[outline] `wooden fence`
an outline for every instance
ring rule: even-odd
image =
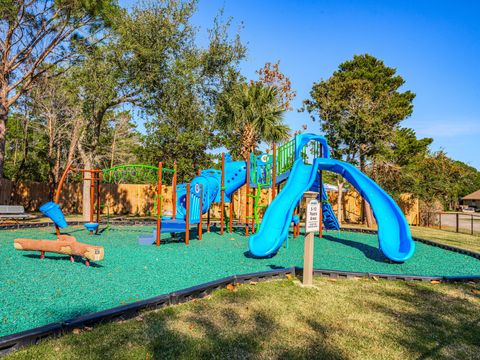
[[[155,214],[156,190],[155,185],[119,184],[101,184],[101,195],[102,213],[113,215],[135,215],[146,216]],[[10,180],[0,179],[0,205],[9,203],[23,205],[27,211],[32,212],[38,211],[39,206],[45,202],[49,201],[49,186],[43,183],[24,181],[19,182],[15,191],[12,202],[10,201],[13,185]],[[77,214],[82,213],[82,183],[66,183],[62,189],[60,200],[63,211],[68,214]],[[351,223],[357,223],[361,221],[361,205],[362,199],[359,193],[355,191],[344,192],[343,209],[343,219]],[[406,215],[409,224],[418,225],[419,217],[419,201],[405,194],[399,204]],[[245,220],[245,186],[233,196],[233,211],[235,219]],[[163,214],[172,214],[172,191],[171,186],[163,186]],[[267,205],[271,200],[271,189],[265,189],[261,191],[260,204]],[[337,207],[337,192],[328,192],[329,200],[335,212]],[[211,215],[215,218],[220,217],[220,206],[216,203],[212,208]],[[253,200],[250,199],[250,207]],[[229,213],[227,204],[227,215]]]

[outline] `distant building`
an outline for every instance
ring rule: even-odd
[[[480,190],[478,190],[462,198],[462,204],[476,209],[480,209]]]

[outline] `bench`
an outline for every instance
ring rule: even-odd
[[[14,220],[14,221],[18,223],[18,220],[25,220],[35,218],[35,216],[34,215],[25,213],[25,210],[23,206],[19,205],[0,205],[0,219]]]

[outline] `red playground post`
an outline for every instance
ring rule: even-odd
[[[321,170],[319,172],[319,196],[320,200],[319,215],[319,238],[322,238],[323,236],[322,224],[323,220],[323,193],[322,188],[323,190],[323,174]],[[323,146],[320,146],[320,157],[323,157]]]
[[[55,203],[58,204],[59,204],[61,190],[64,182],[68,174],[68,173],[71,169],[71,167],[73,163],[73,161],[67,165],[67,166],[59,182],[56,190],[55,199]],[[60,228],[56,225],[55,224],[55,229],[57,237],[60,235]]]
[[[249,226],[248,222],[249,214],[249,199],[250,185],[249,187],[250,179],[250,157],[247,158],[246,173],[246,196],[245,221],[245,235],[249,237]]]
[[[233,193],[231,196],[229,210],[229,233],[232,233],[233,223],[233,210],[234,198]]]
[[[272,200],[272,202],[276,195],[276,145],[277,144],[273,143],[273,155],[272,164],[273,162],[272,169],[272,193],[272,197],[271,195]]]
[[[189,182],[186,186],[186,210],[185,225],[186,229],[185,234],[185,244],[188,245],[189,243],[189,238],[190,218],[190,195],[191,185]]]
[[[225,182],[224,184],[225,176],[225,155],[226,154],[222,153],[221,166],[221,215],[220,234],[223,235],[224,231],[224,213],[225,205],[224,196]]]
[[[200,184],[200,191],[199,208],[200,214],[198,228],[198,236],[199,240],[202,240],[202,226],[203,216],[202,212],[203,202],[202,204],[203,198],[203,186],[204,185]]]
[[[176,200],[177,195],[176,195],[177,175],[177,166],[176,161],[174,161],[173,170],[174,170],[173,174],[172,183],[172,219],[176,219],[176,204],[177,198]]]
[[[157,178],[158,182],[157,187],[157,218],[156,245],[160,247],[161,233],[161,208],[162,186],[162,180],[163,171],[162,166],[163,166],[162,162],[159,162],[158,169],[158,174]]]
[[[98,225],[100,222],[100,216],[101,210],[100,208],[101,204],[101,200],[100,198],[101,194],[101,190],[100,188],[102,179],[102,175],[103,171],[99,169],[97,169],[97,175],[96,179],[97,181],[96,185],[97,195],[97,217],[96,221]],[[96,232],[97,235],[99,231],[99,227],[97,227]]]

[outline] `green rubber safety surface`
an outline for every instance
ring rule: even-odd
[[[196,232],[191,232],[190,246],[185,246],[181,237],[176,242],[166,235],[161,247],[137,245],[138,236],[152,234],[152,226],[117,226],[99,235],[91,235],[82,227],[70,227],[67,231],[79,241],[105,247],[105,259],[87,268],[80,259],[71,264],[68,256],[48,253],[43,261],[39,259],[39,252],[18,251],[13,248],[13,239],[20,237],[38,239],[56,239],[52,228],[29,229],[0,231],[0,336],[6,335],[51,323],[145,299],[228,276],[294,266],[303,267],[303,238],[289,239],[288,248],[284,245],[275,257],[264,259],[255,259],[248,256],[248,238],[239,233],[220,235],[216,232],[205,233],[202,241],[196,240]],[[321,269],[433,276],[450,276],[480,275],[480,260],[464,255],[417,242],[415,255],[408,261],[402,264],[388,263],[378,248],[376,235],[348,232],[331,231],[326,233],[323,239],[316,238],[314,266]]]

